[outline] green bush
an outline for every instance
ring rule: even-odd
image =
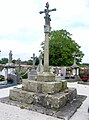
[[[5,80],[4,76],[0,74],[0,81],[4,81]]]
[[[21,74],[22,79],[27,79],[28,78],[28,74],[27,73],[25,74],[24,72],[22,73]]]

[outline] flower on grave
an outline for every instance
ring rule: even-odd
[[[7,82],[13,83],[13,79],[10,77],[8,77],[6,78]]]

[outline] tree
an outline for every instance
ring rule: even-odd
[[[4,64],[8,63],[8,58],[3,58],[0,60],[0,64]]]
[[[80,49],[81,48],[73,39],[72,41],[71,34],[65,30],[61,29],[63,30],[59,30],[53,31],[49,34],[49,64],[55,66],[69,66],[73,64],[73,55],[72,55],[75,51],[76,53],[78,58],[77,63],[78,64],[80,63],[84,55]],[[41,44],[43,52],[44,54],[44,42],[41,43]]]
[[[15,60],[11,60],[13,61],[11,62],[15,64],[17,60],[13,59]]]
[[[31,57],[31,59],[27,61],[27,65],[32,65],[33,63],[33,59]],[[38,65],[39,63],[39,58],[37,56],[36,59],[35,65]]]

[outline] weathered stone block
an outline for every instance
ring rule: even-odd
[[[28,89],[28,81],[30,80],[25,79],[23,80],[22,81],[22,90],[24,87],[24,90]]]
[[[33,103],[33,98],[34,100],[35,93],[31,92],[24,91],[20,89],[12,89],[14,90],[10,90],[10,93],[9,98],[16,101],[23,102],[29,104]]]
[[[61,80],[62,84],[62,90],[68,89],[67,88],[67,81],[65,80]]]
[[[67,101],[68,102],[69,102],[75,98],[77,94],[77,92],[76,88],[70,88],[70,89],[63,91],[66,93]]]
[[[62,87],[62,82],[44,82],[44,84],[42,84],[42,92],[45,93],[59,93],[57,92],[61,91]]]
[[[56,108],[57,109],[64,106],[66,103],[66,99],[64,95],[60,94],[59,94],[55,96],[53,95],[48,95],[46,96],[46,100],[47,104],[45,105],[49,108]]]
[[[22,89],[27,91],[41,93],[56,93],[60,91],[61,91],[62,87],[62,82],[46,82],[32,81],[31,80],[29,81],[30,80],[26,81],[26,83],[24,80]]]
[[[45,82],[43,81],[47,82],[50,81],[48,82],[53,81],[55,81],[55,77],[52,73],[48,72],[42,72],[44,73],[39,73],[41,74],[37,75],[37,81],[42,81]]]
[[[42,93],[42,82],[35,81],[31,80],[27,80],[29,81],[25,81],[24,80],[22,89],[28,91],[33,92]]]
[[[46,98],[46,105],[45,103],[46,106],[45,107],[56,109],[63,108],[61,107],[65,106],[66,103],[71,101],[76,97],[77,93],[76,89],[74,88],[70,89],[69,88],[67,92],[62,92],[51,95],[46,95],[45,100]]]
[[[22,89],[28,91],[33,92],[37,92],[37,85],[38,85],[37,81],[29,80],[28,81],[24,81],[22,85],[23,85]]]

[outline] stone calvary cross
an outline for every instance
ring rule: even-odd
[[[39,12],[40,14],[45,13],[45,18],[44,16],[45,21],[44,30],[45,35],[45,39],[44,52],[44,72],[49,72],[49,34],[51,29],[50,24],[51,19],[50,18],[49,12],[56,11],[55,7],[54,9],[50,9],[49,11],[49,3],[47,2],[45,7],[47,8],[43,10],[45,11],[41,11]]]

